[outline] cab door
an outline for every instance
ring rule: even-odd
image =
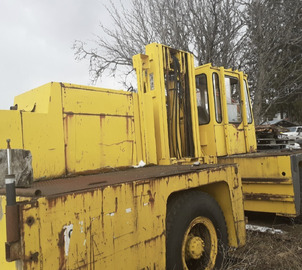
[[[226,70],[222,67],[212,67],[210,63],[196,68],[195,72],[196,76],[196,91],[198,112],[201,149],[206,155],[219,157],[222,156],[247,153],[256,151],[256,145],[255,130],[251,106],[247,84],[247,77],[241,72],[228,69]]]
[[[224,114],[227,121],[225,121],[225,132],[226,146],[228,155],[237,154],[246,152],[246,144],[245,133],[244,129],[242,104],[241,87],[241,83],[238,73],[233,72],[229,71],[225,71],[223,76],[222,83],[222,90],[224,87],[224,93],[223,97],[225,106],[224,107]]]

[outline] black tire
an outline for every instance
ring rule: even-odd
[[[178,270],[187,269],[192,270],[199,269],[220,269],[227,250],[228,242],[228,237],[227,228],[224,216],[218,204],[215,199],[206,193],[196,190],[192,190],[172,197],[168,202],[166,225],[167,230],[166,249],[166,270]],[[197,251],[199,258],[191,258],[195,251],[191,244],[193,238],[197,238],[199,245]],[[215,238],[215,231],[216,233],[216,241]]]

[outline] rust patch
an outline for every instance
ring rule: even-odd
[[[90,186],[93,185],[97,185],[107,183],[107,181],[101,181],[97,182],[87,184]]]
[[[64,147],[65,145],[64,149],[65,161],[64,159],[65,163],[65,173],[67,176],[68,172],[68,168],[67,155],[68,139],[69,137],[68,133],[69,135],[68,128],[69,128],[68,123],[68,119],[69,115],[65,116],[63,122],[64,120],[64,135],[65,133],[64,140]]]
[[[36,199],[32,199],[31,201],[18,202],[17,204],[21,206],[20,207],[22,206],[22,210],[25,211],[29,210],[33,208],[38,208],[39,206],[39,204],[37,200]]]
[[[99,116],[100,118],[100,129],[102,130],[104,122],[106,116],[105,115],[101,115]]]
[[[143,242],[139,242],[130,246],[130,249],[136,248]]]
[[[8,243],[7,241],[5,244],[6,260],[9,262],[17,260],[21,258],[21,246],[20,242]]]
[[[135,169],[127,167],[117,168],[104,168],[104,172],[106,169],[110,172],[96,174],[82,175],[89,172],[82,172],[80,176],[72,177],[71,176],[45,180],[33,183],[32,188],[36,190],[40,190],[42,196],[46,196],[48,199],[49,207],[51,208],[59,202],[58,196],[62,196],[62,200],[66,200],[68,194],[77,193],[88,192],[92,190],[101,189],[109,185],[113,188],[124,183],[135,181],[135,186],[143,185],[158,180],[165,179],[172,176],[183,176],[195,173],[203,172],[203,173],[223,170],[225,167],[229,167],[231,165],[217,165],[207,164],[198,166],[184,165],[154,166],[147,166],[143,168],[139,168]]]
[[[77,89],[83,91],[99,91],[94,89],[93,89],[88,86],[86,87],[79,87],[72,85],[68,84],[70,85],[65,86],[65,84],[61,83],[60,84],[63,89],[64,87],[64,92],[66,91],[66,87],[68,89]],[[99,88],[97,89],[102,89],[102,93],[109,93],[111,95],[126,95],[131,96],[131,94],[130,92],[122,91],[124,92],[118,91],[116,91],[112,89]],[[95,88],[97,87],[92,87]]]
[[[126,118],[126,132],[128,138],[129,132],[129,118]],[[128,113],[127,114],[128,116]]]
[[[32,188],[16,188],[16,194],[17,196],[28,197],[37,197],[41,196],[41,190]],[[5,195],[6,193],[5,189],[0,189],[0,195]],[[1,210],[0,212],[0,217],[1,215]]]
[[[68,177],[73,177],[80,176],[91,175],[95,174],[104,173],[120,171],[128,170],[129,169],[133,167],[126,166],[122,166],[120,167],[105,167],[93,170],[88,170],[80,172],[73,173],[68,175]]]
[[[98,116],[107,117],[105,116],[113,117],[117,117],[130,118],[130,119],[135,117],[132,115],[127,115],[129,114],[124,115],[118,114],[101,114],[85,113],[77,113],[69,111],[68,113],[68,111],[63,113],[67,115],[68,116],[78,115],[91,116]]]
[[[26,224],[31,227],[34,223],[35,221],[34,217],[30,216],[26,219]]]
[[[255,147],[254,146],[250,146],[250,151],[248,152],[256,152]]]
[[[39,253],[37,252],[33,253],[30,253],[30,255],[29,260],[34,262],[37,263],[38,261]]]
[[[279,200],[288,199],[292,199],[295,197],[288,195],[271,194],[263,193],[256,193],[258,194],[250,193],[244,193],[244,196],[245,200],[253,200],[270,201]]]
[[[16,205],[6,205],[6,226],[7,232],[6,234],[7,238],[7,242],[15,242],[19,241],[20,237],[19,230],[19,207],[16,203]]]
[[[59,201],[63,204],[66,202],[67,198],[67,197],[65,194],[63,197],[63,195],[59,197],[56,197],[48,198],[48,201],[47,199],[49,209],[50,209],[56,206]]]
[[[118,208],[118,199],[119,198],[115,197],[115,212],[117,212]]]
[[[155,198],[154,198],[156,194],[156,191],[153,196],[151,190],[148,190],[147,193],[149,196],[149,202],[151,206],[152,209],[154,206]]]
[[[162,232],[162,233],[156,236],[151,238],[144,241],[145,245],[146,245],[152,242],[157,240],[157,239],[162,237],[163,235],[164,237],[165,232]]]
[[[34,217],[31,216],[26,219],[26,223],[30,228],[35,222],[35,221]]]
[[[60,256],[59,259],[59,269],[61,270],[65,270],[66,268],[65,260],[64,239],[64,231],[65,231],[63,228],[62,230],[58,235],[58,240],[59,256]]]
[[[124,141],[120,141],[116,143],[109,144],[99,143],[99,145],[111,146],[115,145],[119,145],[124,143],[128,143],[126,142],[133,144],[134,141],[132,140],[122,140]]]
[[[287,178],[242,178],[242,182],[244,183],[245,182],[265,183],[267,182],[279,184],[277,183],[283,183],[288,182],[291,180]]]

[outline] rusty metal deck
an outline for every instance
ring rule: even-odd
[[[298,154],[302,153],[302,149],[292,150],[287,149],[283,150],[279,150],[281,149],[277,150],[270,150],[252,153],[236,154],[237,155],[223,156],[218,158],[223,159],[230,159],[239,157],[240,158],[249,158],[262,157],[281,156],[285,156],[289,155]]]
[[[157,166],[151,166],[140,168],[130,168],[111,172],[88,175],[82,175],[70,177],[45,180],[34,182],[30,188],[16,188],[16,192],[17,196],[35,197],[36,196],[57,196],[63,194],[87,191],[96,188],[102,188],[111,185],[116,185],[133,181],[146,180],[150,180],[165,177],[190,173],[193,171],[198,171],[212,169],[220,169],[227,165],[210,165],[179,165]],[[5,194],[5,189],[0,189],[0,194]]]

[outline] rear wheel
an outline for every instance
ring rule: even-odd
[[[186,192],[178,197],[178,195],[171,199],[168,204],[167,221],[167,249],[166,253],[167,265],[167,270],[179,270],[184,269],[188,270],[207,269],[218,269],[222,264],[228,241],[227,229],[223,213],[214,198],[205,193],[195,190]]]

